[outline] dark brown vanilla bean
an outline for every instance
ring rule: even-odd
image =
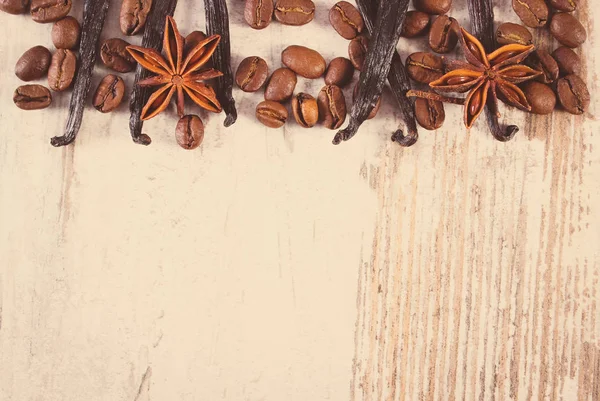
[[[205,0],[206,22],[208,36],[217,34],[221,36],[221,41],[212,58],[214,68],[223,73],[223,76],[217,78],[215,88],[219,102],[220,102],[226,114],[224,125],[226,127],[233,125],[237,119],[237,112],[235,102],[232,93],[234,80],[231,65],[230,37],[228,11],[225,0]]]
[[[393,94],[397,101],[409,134],[406,135],[399,129],[393,133],[392,140],[403,146],[409,147],[415,144],[418,139],[418,130],[413,107],[414,101],[406,97],[406,93],[412,88],[408,76],[407,71],[397,51],[393,55],[391,68],[388,77],[388,82]],[[356,0],[357,6],[363,17],[367,29],[369,33],[373,32],[373,22],[378,4],[378,0]]]
[[[333,143],[338,145],[342,140],[347,141],[354,136],[362,124],[366,120],[378,101],[390,69],[393,55],[400,36],[409,1],[405,0],[388,0],[380,2],[375,23],[364,66],[360,75],[358,92],[350,114],[350,121],[348,127],[338,132],[334,138]]]
[[[152,92],[152,88],[138,85],[137,83],[151,74],[140,65],[137,66],[135,79],[130,100],[130,131],[133,141],[138,144],[147,145],[151,144],[151,138],[147,135],[142,133],[143,122],[141,118],[142,109],[147,102]],[[147,48],[153,48],[160,52],[162,48],[166,18],[168,15],[173,16],[177,4],[177,0],[161,0],[155,2],[151,11],[147,19],[144,34],[142,41],[142,47]]]
[[[480,40],[487,53],[491,53],[494,47],[494,26],[493,0],[469,0],[468,5],[470,18],[472,25],[472,34]],[[493,136],[499,141],[504,142],[511,140],[520,129],[515,125],[510,125],[503,129],[500,125],[498,119],[498,110],[492,99],[488,98],[488,103],[485,110],[489,128]]]
[[[76,78],[73,92],[70,103],[70,107],[64,136],[56,136],[51,139],[51,144],[56,147],[68,145],[74,141],[79,131],[81,125],[86,99],[90,89],[92,73],[98,54],[99,40],[107,13],[109,5],[109,0],[85,0],[84,4],[82,29],[80,47],[80,64],[79,71]]]

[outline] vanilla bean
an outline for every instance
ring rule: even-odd
[[[494,23],[493,0],[469,0],[468,5],[470,18],[472,25],[472,34],[480,40],[487,53],[492,53],[494,46]],[[498,119],[498,111],[496,106],[488,96],[488,103],[486,109],[486,116],[489,128],[493,136],[499,141],[504,142],[511,140],[520,129],[515,125],[508,126],[503,130],[500,126]]]
[[[52,146],[58,147],[67,145],[73,142],[76,138],[81,126],[87,96],[89,92],[91,84],[91,79],[98,52],[98,44],[109,6],[109,0],[87,0],[84,2],[83,19],[80,46],[80,64],[74,86],[73,93],[71,97],[67,122],[64,135],[53,137],[51,141]]]
[[[459,105],[465,105],[465,99],[463,98],[450,97],[446,96],[433,92],[422,91],[416,90],[409,90],[406,94],[407,97],[415,97],[447,103]]]
[[[229,21],[227,6],[225,0],[205,0],[206,23],[208,36],[217,34],[221,36],[221,41],[212,58],[214,68],[222,72],[224,75],[216,79],[216,91],[217,97],[227,115],[223,126],[228,127],[234,124],[237,119],[237,112],[234,99],[232,94],[233,86],[233,73],[231,67],[231,59]]]
[[[152,88],[139,86],[138,82],[151,74],[138,64],[130,100],[130,110],[131,114],[129,123],[131,136],[134,142],[143,145],[150,145],[152,139],[147,135],[142,133],[143,123],[141,119],[141,113],[144,106],[152,93]],[[152,10],[147,18],[146,25],[141,46],[145,48],[152,48],[160,52],[162,50],[163,38],[167,15],[173,16],[175,10],[177,5],[177,0],[161,0],[153,2]]]
[[[392,136],[392,140],[406,147],[414,145],[418,139],[418,131],[414,111],[414,102],[405,95],[411,88],[410,81],[405,67],[397,51],[395,51],[393,55],[391,67],[388,77],[388,82],[395,98],[398,104],[408,131],[408,135],[405,135],[399,128]],[[379,2],[378,0],[356,0],[356,4],[363,17],[367,29],[371,35],[374,28],[373,23]]]

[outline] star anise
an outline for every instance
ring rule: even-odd
[[[489,97],[494,111],[499,117],[498,108],[498,99],[508,104],[527,111],[532,110],[523,91],[516,85],[539,76],[540,72],[521,64],[526,57],[533,51],[535,47],[516,44],[506,45],[489,54],[486,53],[480,41],[464,29],[460,28],[461,43],[467,62],[456,62],[452,65],[454,69],[429,85],[439,92],[468,92],[465,102],[464,113],[464,119],[467,129],[472,126],[484,109]]]
[[[157,90],[152,94],[143,109],[141,115],[141,120],[148,120],[158,115],[167,108],[175,92],[177,93],[177,112],[181,118],[184,114],[184,92],[188,95],[194,103],[207,110],[214,112],[221,112],[221,106],[213,89],[201,81],[215,78],[224,75],[220,71],[213,69],[202,69],[212,56],[221,39],[219,35],[213,35],[201,41],[184,55],[184,39],[180,34],[172,17],[168,16],[166,21],[163,44],[163,55],[154,49],[128,45],[127,49],[134,59],[147,70],[156,74],[137,83],[142,86],[160,86]]]

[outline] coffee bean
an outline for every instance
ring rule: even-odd
[[[454,18],[450,18],[445,15],[438,16],[433,23],[429,33],[429,44],[431,49],[437,53],[448,53],[455,49],[458,42],[458,34],[457,36],[458,23]]]
[[[111,112],[119,106],[125,94],[125,86],[124,82],[120,77],[110,74],[103,78],[98,87],[93,98],[93,106],[99,111],[103,113]]]
[[[274,13],[276,20],[283,24],[295,26],[305,25],[313,20],[315,13],[315,5],[313,1],[309,0],[277,0]]]
[[[65,49],[57,49],[57,50],[52,57],[51,63],[48,72],[48,81],[50,89],[58,92],[68,89],[71,85],[76,73],[77,65],[77,57],[71,50]]]
[[[430,14],[435,14],[439,15],[447,13],[451,7],[452,3],[452,0],[414,0],[413,2],[416,9],[423,12]]]
[[[512,0],[512,5],[515,12],[526,26],[535,28],[544,26],[548,22],[549,10],[544,0]]]
[[[13,95],[13,101],[17,107],[23,110],[37,110],[46,108],[52,103],[52,97],[50,92],[45,86],[35,84],[33,85],[24,85],[17,88]]]
[[[328,85],[336,85],[342,87],[349,83],[352,80],[354,72],[354,67],[351,62],[351,61],[346,58],[342,57],[332,59],[327,69],[325,77],[325,83]]]
[[[419,36],[424,34],[429,26],[430,18],[429,14],[418,11],[413,10],[407,12],[401,33],[401,37],[411,38]]]
[[[574,48],[579,46],[585,42],[587,38],[587,34],[585,29],[581,23],[571,14],[559,12],[553,15],[550,27],[551,34],[562,44],[569,47]]]
[[[573,114],[580,115],[587,111],[587,109],[590,103],[590,95],[586,84],[579,76],[572,74],[558,80],[557,83],[557,90],[558,98],[563,107],[570,113]]]
[[[556,61],[546,50],[538,49],[528,57],[527,64],[528,62],[529,66],[538,71],[542,72],[542,75],[537,78],[538,81],[544,83],[551,83],[558,79],[559,75],[559,67]]]
[[[367,38],[361,35],[355,38],[350,41],[348,49],[349,57],[353,65],[357,70],[361,71],[366,58],[369,43]]]
[[[347,112],[345,98],[341,89],[334,85],[327,85],[322,88],[318,96],[317,100],[319,112],[319,120],[327,129],[339,129],[345,120]]]
[[[531,45],[533,41],[533,37],[529,30],[525,27],[521,25],[512,23],[502,23],[498,28],[496,32],[496,40],[499,45],[517,44],[524,45]]]
[[[244,16],[245,20],[248,24],[248,25],[254,29],[264,29],[270,24],[274,10],[273,0],[245,0]]]
[[[312,128],[318,121],[318,107],[317,102],[313,96],[305,93],[299,93],[292,98],[292,111],[296,121],[299,125],[305,128]]]
[[[286,48],[282,53],[282,63],[298,74],[306,78],[313,79],[321,77],[325,71],[326,67],[326,63],[323,57],[316,51],[303,46],[292,45]]]
[[[128,35],[134,35],[142,31],[145,25],[147,17],[152,7],[152,0],[123,0],[121,6],[119,22],[120,22],[120,28],[123,34]]]
[[[377,102],[370,113],[367,119],[371,119],[375,118],[380,108],[381,104],[381,97],[379,97]],[[353,101],[355,101],[358,94],[358,90],[359,86],[358,83],[354,86],[353,95]]]
[[[528,102],[531,106],[531,113],[544,115],[552,113],[554,111],[556,104],[556,96],[553,90],[549,86],[539,82],[531,81],[524,84],[522,88]]]
[[[56,48],[70,49],[74,49],[78,47],[80,34],[80,26],[78,22],[74,17],[68,16],[54,23],[51,34],[52,40]]]
[[[445,112],[443,103],[439,101],[421,98],[417,98],[415,102],[415,116],[420,126],[427,130],[436,130],[442,127],[445,120]]]
[[[0,0],[0,10],[10,14],[20,14],[24,13],[28,11],[29,7],[30,0]]]
[[[200,31],[194,31],[184,38],[184,54],[188,54],[194,47],[207,38],[206,34],[204,32]]]
[[[284,102],[291,98],[297,83],[297,76],[293,71],[287,68],[279,68],[273,72],[265,90],[264,96],[265,100],[280,102]]]
[[[257,105],[256,112],[256,118],[264,125],[271,128],[278,128],[282,127],[285,123],[288,117],[288,112],[286,108],[281,104],[277,102],[268,100],[262,102]]]
[[[71,9],[72,4],[72,0],[31,0],[30,14],[35,22],[44,23],[55,22],[67,16]]]
[[[240,89],[241,89],[245,92],[254,92],[259,90],[265,82],[268,76],[268,67],[266,61],[259,57],[254,56],[252,57],[248,57],[243,60],[238,67],[235,78],[236,83]]]
[[[113,38],[104,41],[101,46],[100,51],[101,49],[100,55],[101,59],[105,66],[113,70],[122,73],[132,72],[136,66],[136,62],[126,49],[131,44],[121,39],[117,38]]]
[[[183,149],[191,150],[200,146],[204,138],[204,126],[202,120],[196,115],[186,115],[178,121],[175,134],[177,142]]]
[[[579,56],[571,49],[562,45],[553,52],[553,56],[557,63],[561,74],[564,75],[576,74],[580,74],[581,70],[581,60]]]
[[[345,1],[340,1],[331,8],[329,14],[329,20],[334,29],[343,37],[350,40],[358,36],[364,30],[364,21],[359,11],[351,4]]]
[[[36,46],[26,51],[21,57],[20,57],[15,66],[15,75],[20,79],[27,82],[30,81],[40,79],[46,75],[48,71],[52,57],[52,55],[48,49],[42,46]]]
[[[407,58],[406,63],[407,70],[409,77],[418,82],[428,84],[440,78],[444,75],[444,66],[442,58],[439,57],[431,53],[418,52],[412,54]]]
[[[578,0],[549,0],[550,6],[559,11],[572,12],[576,10],[577,6]]]

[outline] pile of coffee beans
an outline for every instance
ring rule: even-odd
[[[558,103],[568,112],[574,114],[583,114],[589,106],[590,96],[586,84],[580,76],[581,70],[581,59],[572,49],[584,43],[587,37],[584,27],[571,13],[577,9],[577,1],[571,0],[513,0],[513,8],[526,26],[513,23],[503,23],[497,27],[496,40],[498,47],[510,44],[533,45],[533,36],[527,27],[540,28],[548,26],[550,33],[562,46],[557,48],[552,54],[539,48],[528,57],[526,64],[542,73],[538,80],[520,85],[532,107],[531,112],[537,114],[550,114],[555,110]],[[415,85],[426,89],[430,83],[438,79],[447,72],[447,61],[442,57],[456,49],[458,42],[459,25],[455,19],[446,15],[452,5],[452,1],[414,0],[415,9],[407,13],[402,36],[408,38],[427,36],[430,52],[419,52],[410,54],[406,60],[406,66],[409,77],[414,81]],[[415,112],[418,123],[425,129],[432,130],[440,128],[444,121],[444,105],[437,100],[417,99],[415,103]]]
[[[319,123],[331,130],[340,128],[345,121],[347,113],[346,98],[342,89],[352,81],[355,70],[360,70],[364,63],[368,45],[368,38],[362,33],[365,29],[363,18],[355,6],[343,0],[333,5],[329,12],[329,21],[336,32],[349,41],[348,57],[335,57],[328,64],[321,54],[314,50],[304,46],[292,45],[284,49],[281,55],[282,67],[275,69],[269,77],[269,66],[265,60],[257,56],[248,57],[241,61],[237,69],[235,79],[237,86],[245,92],[255,92],[264,87],[264,101],[258,104],[256,110],[256,119],[269,128],[281,128],[291,115],[300,127],[311,128]],[[245,12],[247,24],[256,29],[263,29],[270,21],[269,14],[266,10],[270,9],[272,2],[247,0]],[[311,21],[314,16],[314,5],[311,1],[279,0],[273,6],[275,19],[285,24],[294,25],[280,13],[289,10],[311,14],[311,19],[302,20],[303,24]],[[295,93],[298,77],[312,80],[324,77],[325,84],[316,96],[305,92]],[[380,105],[380,101],[369,117],[375,117]],[[291,113],[285,105],[289,102],[291,109]]]

